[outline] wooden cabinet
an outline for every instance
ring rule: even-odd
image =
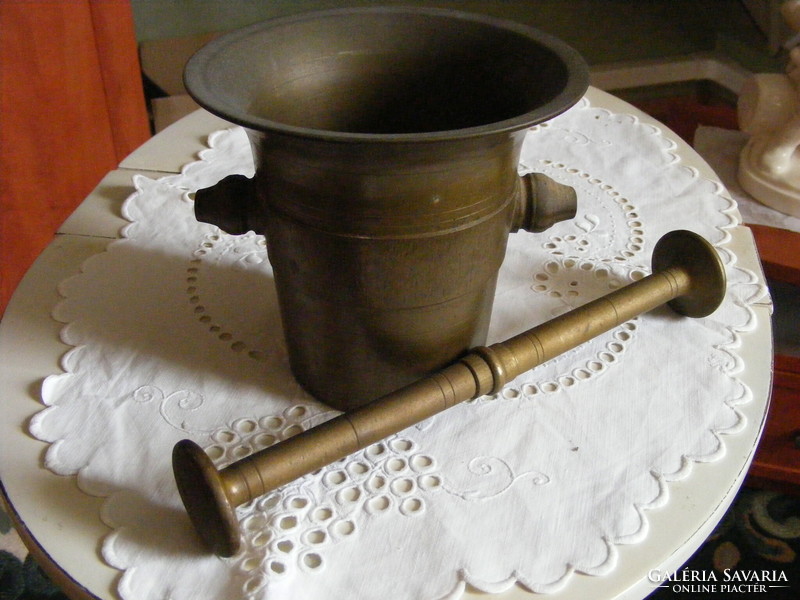
[[[771,402],[764,433],[749,473],[753,481],[762,480],[780,487],[790,486],[796,489],[800,486],[800,357],[781,351],[780,345],[776,345]],[[765,226],[749,225],[753,232],[766,276],[768,280],[788,286],[795,306],[800,305],[796,294],[800,292],[800,233]],[[783,334],[778,323],[774,331],[776,338]],[[776,311],[781,310],[779,297],[775,295]],[[797,321],[790,315],[790,319],[796,329]],[[800,340],[794,339],[792,345],[800,345]]]
[[[84,0],[54,1],[0,0],[0,315],[15,287],[34,259],[51,240],[58,227],[107,172],[115,168],[118,162],[150,136],[142,86],[130,5],[128,0]]]

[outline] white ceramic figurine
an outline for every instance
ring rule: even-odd
[[[787,23],[797,34],[785,44],[790,50],[786,74],[756,74],[747,81],[740,95],[738,103],[738,116],[740,129],[752,136],[741,153],[738,175],[739,181],[743,188],[761,203],[786,214],[800,217],[800,108],[800,0],[790,0],[781,5],[781,11]]]

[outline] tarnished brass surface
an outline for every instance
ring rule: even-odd
[[[519,177],[517,170],[525,130],[566,110],[586,92],[589,71],[579,55],[563,43],[535,29],[504,20],[440,9],[371,7],[320,12],[265,22],[216,39],[191,59],[184,74],[188,91],[208,110],[247,128],[257,168],[253,182],[236,175],[196,195],[196,216],[235,234],[253,230],[266,236],[292,372],[313,396],[341,410],[354,408],[445,366],[471,347],[485,343],[498,269],[503,259],[509,231],[522,228],[537,232],[576,214],[575,192],[541,175]]]
[[[724,298],[726,283],[724,268],[715,249],[702,238],[688,231],[674,231],[661,238],[653,251],[653,274],[503,342],[477,348],[450,366],[372,402],[243,459],[218,472],[200,447],[190,440],[179,441],[174,450],[173,463],[178,488],[193,524],[209,548],[222,557],[233,555],[239,548],[239,533],[234,508],[310,472],[329,464],[463,401],[500,391],[504,384],[520,374],[642,313],[667,303],[677,312],[693,317],[703,317],[714,311]]]

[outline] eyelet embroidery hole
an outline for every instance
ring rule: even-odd
[[[238,438],[232,431],[223,430],[213,435],[212,438],[219,442],[223,444],[228,444]]]
[[[380,457],[387,451],[382,443],[377,443],[379,444],[374,444],[370,446],[366,450],[366,454],[369,456],[375,458]]]
[[[260,560],[253,558],[247,558],[241,565],[241,570],[248,572],[258,568],[260,565]]]
[[[270,511],[276,507],[280,502],[280,497],[276,494],[270,495],[258,501],[257,505],[259,509],[266,512]]]
[[[353,504],[359,501],[361,497],[361,490],[357,487],[349,487],[341,490],[337,493],[336,497],[337,501],[340,505],[344,505]]]
[[[405,515],[408,516],[419,514],[423,512],[424,506],[424,502],[419,498],[414,497],[403,500],[400,506],[400,512]]]
[[[299,425],[293,424],[285,428],[283,432],[284,438],[285,439],[292,437],[302,432],[303,428]]]
[[[276,560],[269,561],[268,569],[274,574],[279,576],[284,574],[286,570],[286,567],[284,563]]]
[[[390,447],[397,452],[402,453],[406,453],[412,450],[413,444],[410,440],[406,439],[397,439],[390,442]]]
[[[386,471],[391,474],[401,473],[406,469],[407,465],[406,460],[399,458],[392,458],[387,460],[385,466]]]
[[[338,470],[325,473],[323,477],[323,483],[328,487],[335,487],[339,486],[344,483],[347,479],[347,474],[343,470]]]
[[[440,487],[442,483],[441,477],[434,475],[424,475],[418,478],[418,484],[421,489],[428,491],[436,489]]]
[[[336,537],[345,537],[351,535],[355,532],[356,527],[354,522],[349,520],[340,520],[333,523],[330,528],[330,532]]]
[[[348,465],[348,469],[350,473],[354,475],[359,476],[366,474],[370,469],[369,465],[363,462],[357,461]]]
[[[305,508],[308,504],[308,500],[306,498],[295,496],[296,497],[291,497],[286,500],[286,504],[288,508],[297,510]]]
[[[236,459],[244,458],[249,455],[253,451],[247,446],[241,445],[233,448],[233,454]]]
[[[248,579],[244,585],[244,591],[249,594],[254,593],[263,588],[266,584],[266,579],[263,575],[258,575],[258,576]]]
[[[313,530],[306,533],[304,542],[310,545],[318,545],[322,544],[326,541],[328,536],[326,532],[322,530]]]
[[[408,495],[414,491],[416,486],[414,480],[407,478],[397,479],[391,483],[390,488],[395,495],[402,496]]]
[[[240,419],[233,422],[233,428],[237,431],[242,434],[249,434],[256,430],[257,426],[257,422],[251,419]]]
[[[243,527],[247,530],[260,532],[264,531],[267,526],[267,522],[266,518],[261,515],[256,514],[246,519],[243,523]]]
[[[591,361],[587,364],[587,368],[592,372],[597,373],[601,372],[604,368],[604,364],[598,361]]]
[[[278,440],[274,435],[267,433],[260,433],[256,438],[256,442],[259,447],[264,448],[268,447],[274,444]]]
[[[272,416],[274,417],[268,417],[262,418],[259,422],[262,428],[276,430],[281,428],[283,424],[283,418]]]
[[[333,516],[333,512],[330,508],[326,507],[319,507],[314,511],[312,516],[312,520],[318,523],[324,523],[330,520]]]
[[[212,461],[220,459],[224,454],[224,448],[218,445],[214,445],[207,448],[205,450],[208,455],[212,460]]]
[[[367,482],[367,487],[370,491],[374,492],[378,492],[385,488],[386,480],[383,476],[379,475],[373,475]]]
[[[322,559],[320,555],[316,553],[307,553],[302,556],[301,563],[305,568],[313,570],[317,570],[321,567],[323,563]]]
[[[285,413],[286,417],[290,419],[299,419],[307,415],[307,410],[304,406],[296,405],[286,410]]]
[[[390,498],[386,496],[378,496],[368,500],[366,507],[367,511],[371,514],[380,514],[389,510],[392,506],[392,502]]]
[[[208,313],[207,307],[202,301],[201,271],[200,267],[210,254],[216,251],[218,243],[224,239],[218,234],[208,234],[193,253],[194,258],[190,260],[190,265],[186,270],[186,275],[188,302],[200,323],[207,325],[214,320]],[[224,329],[221,324],[215,324],[209,328],[209,332],[217,336],[220,341],[227,343],[230,350],[235,353],[240,354],[256,361],[264,361],[265,353],[260,350],[249,349],[247,344],[244,340],[236,339],[233,333]],[[255,257],[259,260],[249,260],[256,255],[248,254],[242,260],[249,264],[258,264],[264,261],[261,257]],[[259,247],[264,247],[265,243],[262,237],[256,242]]]

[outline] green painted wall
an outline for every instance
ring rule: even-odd
[[[562,38],[579,50],[591,64],[627,60],[637,60],[675,56],[704,51],[720,51],[754,70],[769,70],[779,64],[768,54],[766,41],[738,0],[460,0],[427,1],[398,0],[132,0],[138,39],[144,41],[234,29],[263,19],[310,10],[343,6],[418,4],[459,9],[505,17],[536,26]]]

